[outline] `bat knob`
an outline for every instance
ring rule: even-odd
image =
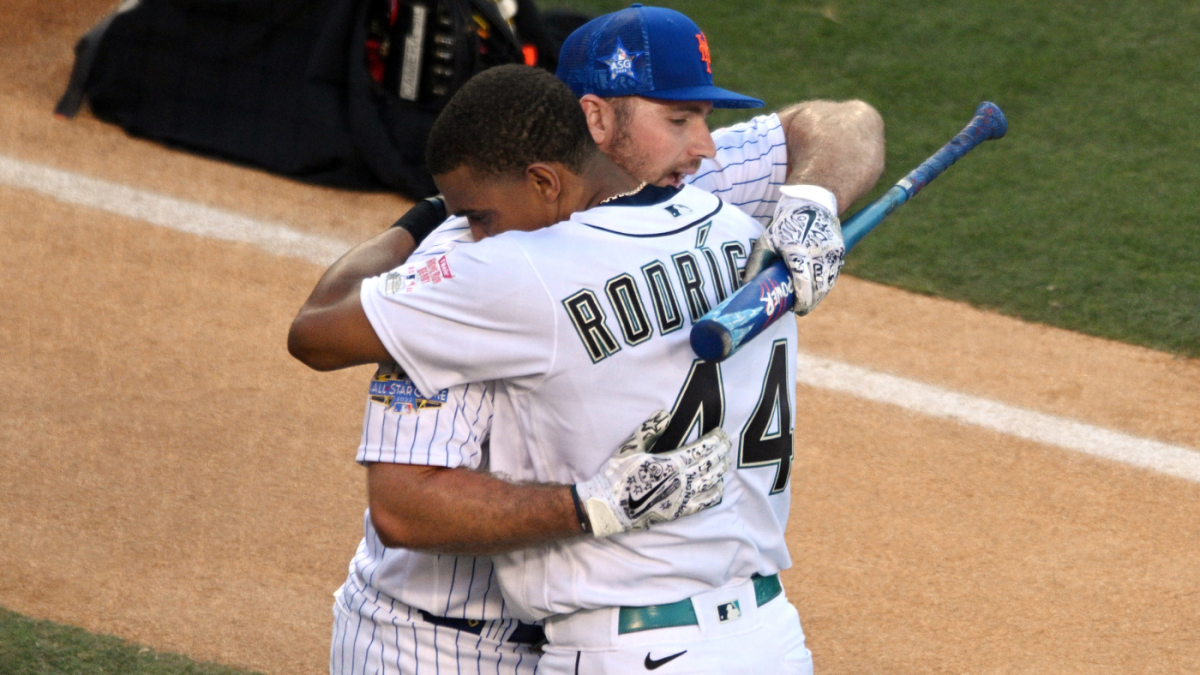
[[[720,362],[726,359],[733,351],[732,337],[729,330],[716,320],[706,317],[694,324],[690,334],[690,343],[695,354],[703,360]]]
[[[982,120],[981,129],[984,134],[982,139],[987,140],[1003,138],[1007,131],[1007,120],[1002,110],[994,103],[986,101],[979,104],[975,113],[975,117]]]

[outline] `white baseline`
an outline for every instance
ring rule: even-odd
[[[1168,444],[969,395],[811,355],[799,353],[798,383],[836,391],[877,402],[893,405],[919,413],[981,427],[1028,440],[1067,449],[1200,483],[1200,452],[1190,448]],[[31,163],[0,155],[0,184],[40,193],[58,201],[88,207],[200,236],[250,244],[272,254],[301,259],[326,267],[351,247],[350,243],[293,229],[284,225],[261,222],[238,214]]]
[[[841,392],[872,401],[894,405],[926,415],[978,426],[1013,436],[1143,468],[1200,483],[1200,452],[1186,447],[1172,445],[969,395],[800,352],[797,379],[800,384]]]
[[[332,238],[300,231],[281,225],[257,221],[241,215],[215,208],[68,172],[25,162],[0,155],[0,184],[34,191],[61,202],[93,208],[168,228],[209,238],[251,244],[271,254],[302,259],[327,266],[351,248],[351,244]]]

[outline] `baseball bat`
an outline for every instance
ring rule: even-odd
[[[691,329],[690,339],[693,350],[702,360],[723,361],[789,311],[794,303],[791,275],[782,261],[778,261],[768,267],[701,318]],[[929,183],[968,152],[985,141],[1003,137],[1007,129],[1006,119],[999,107],[989,101],[978,106],[970,123],[949,142],[893,186],[881,197],[859,211],[842,224],[842,231],[847,253],[897,208],[913,197]]]

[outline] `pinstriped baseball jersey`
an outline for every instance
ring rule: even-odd
[[[659,442],[673,448],[720,424],[734,440],[739,469],[726,477],[725,502],[697,516],[604,539],[581,539],[495,557],[505,596],[517,617],[536,618],[582,608],[669,603],[759,574],[770,575],[791,565],[782,536],[788,514],[793,415],[791,401],[795,372],[795,322],[778,322],[746,349],[719,366],[694,359],[684,328],[699,318],[738,277],[736,250],[744,253],[763,226],[690,185],[678,191],[648,189],[638,196],[577,214],[569,221],[538,232],[510,232],[446,254],[442,279],[409,283],[395,272],[364,282],[360,300],[381,341],[420,387],[451,387],[473,381],[504,380],[498,388],[489,466],[518,479],[569,484],[591,477],[627,433],[655,408],[674,409],[676,421]]]
[[[482,384],[472,384],[423,400],[408,378],[390,369],[382,369],[371,385],[388,384],[392,389],[374,389],[389,392],[386,397],[376,393],[368,404],[358,459],[359,463],[381,462],[478,469],[486,463],[486,447],[482,442],[490,423],[493,401],[492,387]],[[346,591],[381,594],[440,616],[480,620],[509,618],[488,557],[437,554],[383,547],[372,525],[369,510],[364,517],[364,537],[350,566]]]
[[[395,367],[381,367],[370,385],[357,461],[363,463],[381,462],[475,469],[486,466],[486,440],[492,415],[494,394],[491,383],[472,383],[426,396]],[[386,608],[394,600],[438,616],[485,621],[509,619],[489,557],[446,555],[383,547],[374,529],[368,511],[364,517],[364,536],[350,565],[350,574],[341,592],[346,602]],[[434,231],[420,247],[417,256],[441,256],[460,243],[473,241],[465,219],[451,219]],[[412,267],[415,275],[426,268],[415,266],[401,266],[400,271]]]
[[[479,439],[487,439],[493,404],[492,383],[449,388],[437,407],[403,408],[407,400],[393,401],[390,407],[380,398],[390,395],[378,378],[395,377],[388,383],[412,383],[397,372],[381,370],[368,398],[357,462],[388,462],[481,468],[487,453]],[[382,547],[366,513],[363,538],[354,557],[344,591],[396,599],[440,616],[496,621],[510,618],[488,557],[440,555]],[[778,116],[771,114],[713,132],[717,153],[713,160],[705,160],[697,174],[686,179],[695,186],[718,195],[764,223],[770,220],[786,170],[787,157],[783,131]],[[464,219],[453,217],[424,239],[413,259],[443,255],[458,245],[474,241]],[[724,265],[727,254],[736,265],[746,252],[733,249],[719,253],[720,259],[706,260],[707,265]]]
[[[697,173],[685,178],[685,182],[715,195],[746,213],[765,226],[772,219],[779,196],[779,187],[784,184],[787,171],[787,152],[785,135],[777,114],[754,117],[746,122],[720,129],[713,133],[717,156],[703,161]]]
[[[453,626],[431,621],[420,610],[392,599],[386,602],[372,601],[369,595],[339,594],[334,605],[329,668],[330,675],[437,675],[441,673],[494,673],[506,675],[534,675],[540,656],[528,638],[518,638],[522,625],[515,619],[468,623]]]

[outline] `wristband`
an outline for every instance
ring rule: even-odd
[[[591,524],[585,512],[576,486],[572,484],[571,489],[571,494],[575,508],[577,517],[579,521],[582,531],[588,533],[592,532]]]
[[[445,203],[440,194],[418,202],[390,227],[399,227],[408,231],[418,245],[435,229],[447,219]]]
[[[780,193],[784,196],[797,199],[803,199],[814,203],[826,209],[832,216],[838,213],[836,195],[831,191],[821,186],[810,184],[788,184],[780,187]]]

